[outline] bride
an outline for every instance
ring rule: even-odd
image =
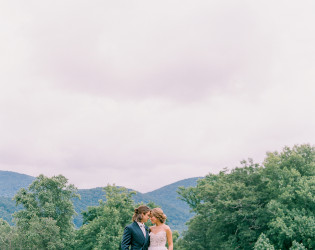
[[[153,224],[155,224],[154,226],[150,227],[150,244],[148,250],[167,250],[166,246],[166,240],[168,244],[168,250],[173,250],[173,246],[172,233],[170,227],[165,224],[166,218],[166,216],[161,208],[155,208],[151,210],[150,219]]]

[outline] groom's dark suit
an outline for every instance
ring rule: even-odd
[[[149,230],[147,226],[145,226],[146,232],[146,238],[144,235],[137,222],[133,222],[133,223],[125,227],[124,233],[122,239],[121,246],[122,250],[129,250],[129,246],[131,246],[130,250],[147,250],[149,245],[150,240],[149,235]]]

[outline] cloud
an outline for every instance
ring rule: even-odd
[[[0,65],[3,70],[0,76],[0,168],[35,175],[43,173],[48,175],[63,174],[80,188],[94,187],[114,183],[143,191],[147,191],[180,179],[217,172],[225,167],[234,168],[241,160],[251,157],[261,163],[267,150],[280,150],[284,146],[299,143],[310,143],[314,141],[313,129],[315,121],[312,115],[314,104],[314,37],[313,16],[314,4],[310,2],[298,3],[290,1],[285,4],[272,2],[228,1],[163,1],[158,3],[114,1],[110,2],[96,1],[89,3],[82,1],[33,1],[28,4],[21,2],[17,5],[5,0],[4,7],[0,12],[0,25],[4,39],[0,39]]]
[[[33,5],[20,7],[20,11],[28,21],[19,24],[25,31],[30,48],[26,49],[32,55],[28,58],[33,75],[51,79],[62,88],[106,96],[126,98],[150,98],[157,96],[182,101],[203,98],[214,93],[233,89],[235,81],[249,88],[254,84],[262,83],[266,77],[261,72],[270,71],[269,66],[272,59],[272,39],[267,38],[268,33],[258,28],[261,24],[252,11],[250,4],[244,2],[237,4],[232,1],[225,5],[215,1],[211,3],[199,1],[197,7],[188,2],[168,2],[168,9],[163,4],[153,5],[141,1],[124,7],[119,4],[111,2],[86,5],[84,1],[62,3],[57,1],[53,3],[37,3]]]

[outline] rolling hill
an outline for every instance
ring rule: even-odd
[[[19,189],[24,187],[24,188],[31,184],[35,178],[31,176],[14,172],[8,171],[0,171],[0,197],[13,197]]]
[[[191,186],[195,186],[199,177],[195,177],[179,181],[147,193],[143,193],[137,192],[134,198],[135,203],[147,203],[151,201],[160,206],[168,217],[168,223],[173,230],[183,231],[185,228],[185,224],[193,215],[190,211],[188,205],[184,202],[178,199],[177,189],[181,186],[187,187]],[[8,171],[0,171],[0,183],[1,187],[0,192],[0,217],[12,224],[12,214],[19,209],[15,205],[15,203],[12,199],[16,192],[21,188],[25,188],[29,186],[35,178],[35,177]],[[82,224],[82,219],[81,212],[87,210],[87,206],[97,206],[100,199],[105,200],[105,193],[101,187],[88,189],[79,189],[78,192],[82,199],[74,199],[73,201],[75,209],[78,214],[74,219],[74,223],[79,228]]]

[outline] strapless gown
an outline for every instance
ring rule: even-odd
[[[150,232],[150,245],[148,249],[149,250],[167,250],[167,248],[165,247],[167,239],[165,231],[161,231],[155,234],[152,232]]]

